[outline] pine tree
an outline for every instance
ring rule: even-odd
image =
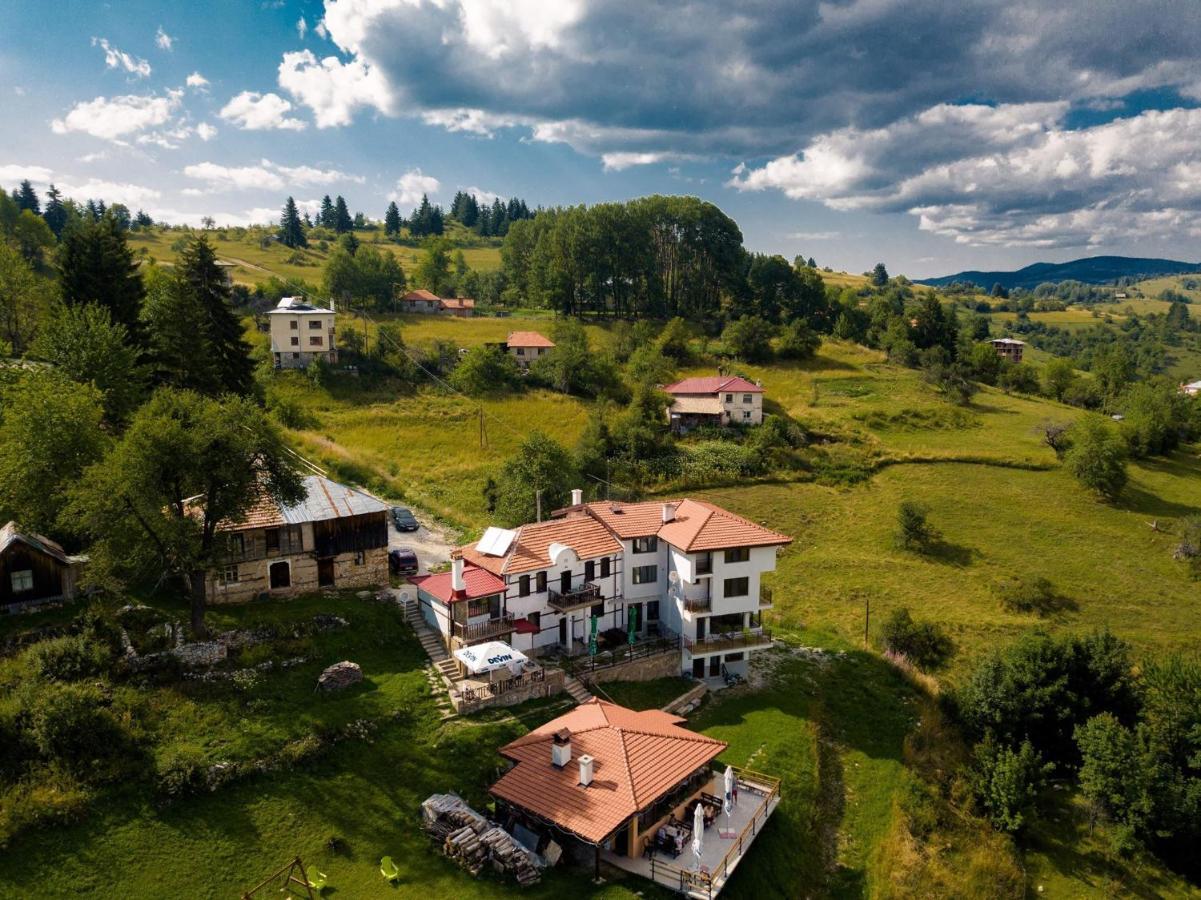
[[[493,202],[491,213],[491,224],[492,234],[496,236],[504,236],[507,232],[507,226],[506,211],[504,206],[498,198]]]
[[[336,220],[334,213],[333,203],[329,195],[325,195],[322,199],[318,221],[321,226],[331,229],[335,228]]]
[[[307,240],[301,220],[293,197],[288,196],[281,218],[279,234],[279,240],[286,246],[292,248],[307,247]]]
[[[335,201],[334,212],[334,228],[337,233],[341,234],[351,231],[353,227],[353,223],[346,202],[342,196],[338,195]]]
[[[478,201],[474,195],[466,195],[463,214],[460,220],[465,227],[472,228],[478,223],[480,213]]]
[[[64,230],[59,251],[60,282],[64,301],[73,306],[96,302],[108,310],[113,321],[124,326],[137,344],[141,342],[140,312],[145,290],[138,266],[122,232],[112,217],[104,216],[98,222],[85,218]]]
[[[479,209],[478,220],[478,233],[482,236],[489,236],[493,235],[491,210],[486,204]]]
[[[154,221],[150,215],[143,210],[139,209],[134,220],[136,225],[140,228],[148,228],[153,227]]]
[[[427,195],[423,194],[421,202],[417,210],[415,210],[411,218],[410,231],[413,237],[423,237],[431,234],[431,223],[432,211]]]
[[[303,215],[303,222],[306,229],[311,229],[313,226],[313,221],[309,213],[306,211]]]
[[[22,211],[28,210],[37,215],[41,215],[41,211],[39,199],[30,181],[28,180],[23,180],[13,197]]]
[[[444,222],[443,213],[441,207],[436,205],[432,207],[430,215],[429,233],[433,235],[442,235],[444,231]]]
[[[196,306],[202,316],[203,353],[215,362],[222,392],[245,395],[250,393],[253,382],[253,363],[250,357],[250,348],[243,337],[243,326],[231,305],[231,286],[225,273],[217,263],[217,254],[205,235],[201,235],[193,240],[184,250],[177,262],[178,277],[186,285],[189,298]]]
[[[47,193],[47,201],[43,217],[47,224],[57,237],[61,237],[62,233],[67,221],[67,211],[61,200],[61,194],[52,183]]]
[[[384,219],[384,232],[386,236],[395,236],[399,235],[401,225],[399,210],[397,205],[394,201],[389,203]]]

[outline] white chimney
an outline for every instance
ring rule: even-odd
[[[664,503],[662,506],[662,523],[668,523],[674,520],[676,508],[674,504],[668,503]]]
[[[583,490],[578,488],[571,491],[571,506],[580,506],[583,502]]]
[[[465,590],[464,568],[464,559],[460,556],[452,559],[452,589],[455,591],[461,591]]]
[[[579,782],[580,786],[587,787],[592,783],[593,779],[594,760],[590,755],[584,754],[579,757]]]
[[[554,734],[552,741],[552,764],[559,769],[570,763],[572,756],[570,731],[564,728]]]

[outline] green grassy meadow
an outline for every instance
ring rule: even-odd
[[[220,260],[232,264],[231,276],[235,282],[253,286],[264,282],[273,276],[284,280],[296,279],[320,285],[328,252],[321,250],[315,240],[308,248],[293,250],[273,240],[264,248],[260,240],[271,232],[266,229],[217,229],[209,234]],[[171,247],[184,233],[177,231],[162,232],[156,230],[132,232],[129,236],[129,244],[134,253],[152,259],[161,265],[172,265],[177,254]],[[471,243],[489,243],[469,235],[461,227],[452,224],[446,233],[453,243],[465,244],[461,248],[469,267],[483,273],[500,268],[499,246],[470,246]],[[374,227],[354,232],[360,241],[397,257],[407,275],[411,275],[421,254],[420,247],[399,244],[385,239],[380,228]]]

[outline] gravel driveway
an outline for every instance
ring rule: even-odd
[[[413,510],[414,514],[422,526],[415,532],[398,532],[389,517],[389,549],[402,548],[411,549],[417,554],[420,574],[428,573],[432,567],[449,564],[451,548],[455,545],[446,531],[437,525],[426,525],[419,511]]]

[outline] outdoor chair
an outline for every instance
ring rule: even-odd
[[[394,883],[400,878],[400,872],[393,860],[391,856],[385,856],[381,859],[380,868],[382,876],[387,880]]]

